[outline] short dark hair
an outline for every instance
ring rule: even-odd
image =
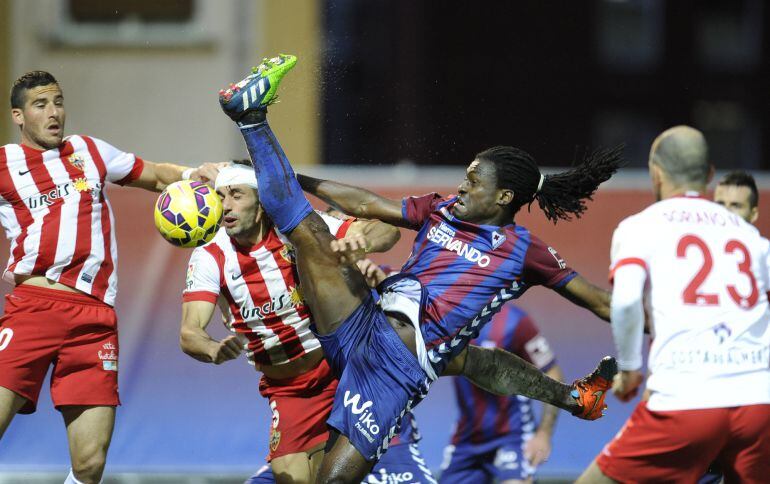
[[[570,220],[572,216],[580,217],[586,209],[585,200],[591,200],[594,193],[600,184],[610,178],[623,163],[622,155],[623,145],[610,149],[599,149],[586,153],[583,159],[570,170],[556,174],[542,175],[533,157],[523,150],[509,146],[498,146],[490,148],[476,155],[477,159],[492,162],[495,167],[498,189],[509,189],[513,191],[514,197],[510,207],[514,216],[523,205],[529,205],[536,200],[547,219],[556,223],[559,219]]]
[[[11,89],[10,97],[11,109],[19,109],[23,108],[25,100],[25,91],[36,87],[49,85],[58,83],[52,74],[45,71],[32,71],[24,74],[15,81]]]
[[[718,185],[725,186],[729,186],[748,187],[750,191],[749,203],[751,208],[757,207],[758,203],[758,191],[754,177],[750,174],[741,170],[737,170],[729,173],[718,182]]]

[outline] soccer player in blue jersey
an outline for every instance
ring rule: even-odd
[[[536,422],[531,400],[521,396],[497,396],[481,390],[464,377],[456,377],[454,381],[455,393],[460,415],[451,443],[446,449],[439,482],[443,484],[451,484],[496,482],[509,484],[531,482],[537,466],[549,457],[552,437],[558,412],[554,406],[545,405],[539,426]],[[563,380],[563,374],[546,340],[540,333],[532,319],[522,310],[509,303],[486,325],[472,342],[483,347],[495,347],[502,348],[523,358],[556,380]]]
[[[604,398],[617,368],[614,359],[605,358],[591,375],[568,386],[548,378],[526,362],[501,349],[468,349],[468,343],[506,300],[517,298],[533,285],[544,285],[604,318],[609,316],[609,294],[585,281],[565,264],[558,253],[512,220],[519,208],[536,200],[550,220],[580,216],[593,192],[616,171],[621,160],[619,150],[594,153],[571,171],[544,177],[529,154],[511,147],[496,147],[480,153],[468,168],[457,197],[443,198],[435,194],[393,202],[362,189],[308,178],[298,179],[266,120],[267,106],[274,101],[280,80],[296,63],[296,57],[284,55],[266,60],[248,77],[220,93],[220,103],[226,114],[238,124],[254,164],[263,207],[279,229],[295,247],[298,272],[306,300],[315,318],[315,330],[330,364],[340,380],[328,425],[335,431],[321,466],[319,482],[360,482],[387,449],[405,413],[426,396],[430,383],[448,370],[474,376],[474,383],[508,394],[516,393],[551,403],[583,418],[594,419],[602,415]],[[349,214],[419,230],[412,255],[399,274],[382,282],[377,293],[370,290],[354,263],[364,252],[335,239],[304,196],[303,187]]]

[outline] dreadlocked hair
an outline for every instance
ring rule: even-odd
[[[513,190],[514,196],[511,206],[513,214],[517,213],[522,206],[527,205],[529,210],[535,199],[547,218],[555,223],[560,219],[571,220],[572,216],[579,218],[587,208],[585,201],[591,199],[599,185],[610,178],[623,163],[622,156],[623,145],[610,149],[598,149],[586,154],[583,159],[568,171],[551,175],[545,175],[541,184],[541,174],[533,157],[525,151],[509,146],[499,146],[488,149],[478,154],[476,158],[494,163],[497,180],[497,188]]]

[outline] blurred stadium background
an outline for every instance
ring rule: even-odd
[[[271,113],[271,123],[298,170],[371,187],[394,196],[454,190],[473,154],[493,144],[513,144],[532,152],[543,166],[566,167],[587,147],[625,143],[629,168],[601,189],[583,220],[553,227],[535,210],[516,219],[554,246],[578,271],[606,287],[610,237],[615,224],[652,201],[644,168],[650,143],[657,133],[674,124],[689,123],[704,131],[711,144],[713,161],[720,170],[744,168],[757,174],[760,187],[760,230],[769,234],[770,178],[760,171],[770,169],[770,125],[767,88],[770,83],[770,7],[762,0],[707,1],[609,0],[539,2],[366,0],[0,0],[0,90],[7,93],[14,78],[31,69],[50,70],[63,86],[68,114],[67,133],[90,134],[153,161],[179,161],[190,165],[246,156],[239,134],[219,110],[215,91],[241,76],[264,55],[285,51],[299,55],[300,63],[282,86],[283,100]],[[201,364],[182,354],[178,346],[181,293],[189,252],[172,248],[153,231],[151,194],[113,187],[109,192],[116,214],[120,254],[121,406],[104,482],[241,482],[265,461],[270,413],[257,391],[258,375],[242,360],[218,367]],[[69,467],[64,428],[45,388],[37,414],[17,417],[0,443],[0,483],[62,481]],[[606,323],[538,288],[521,299],[551,343],[569,380],[586,373],[601,355],[614,352]],[[574,479],[621,426],[633,407],[611,399],[607,418],[590,424],[562,414],[555,434],[553,455],[540,472],[542,482]],[[441,380],[416,412],[424,438],[421,447],[431,467],[437,469],[456,413],[450,381]],[[405,233],[395,251],[377,260],[398,267],[409,252],[410,234]],[[17,141],[18,135],[7,115],[0,117],[3,143]]]

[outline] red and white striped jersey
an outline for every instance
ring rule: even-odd
[[[118,149],[99,139],[75,135],[66,138],[59,148],[42,151],[18,144],[10,144],[0,147],[0,222],[11,242],[9,260],[2,278],[13,284],[14,275],[39,275],[89,294],[110,305],[114,305],[117,285],[117,247],[113,228],[115,223],[111,208],[106,198],[105,185],[107,181],[122,185],[138,178],[144,168],[142,159]]]
[[[294,259],[294,253],[286,238],[275,229],[271,230],[262,242],[248,248],[240,247],[222,228],[211,242],[194,250],[188,266],[185,290],[183,296],[183,301],[207,301],[215,304],[224,298],[228,308],[222,308],[226,318],[225,324],[228,330],[241,336],[248,344],[248,355],[251,362],[257,365],[281,365],[294,360],[320,347],[319,342],[310,330],[311,318],[310,312],[302,297]],[[339,238],[343,237],[354,219],[344,221],[319,212],[329,227],[330,232]]]

